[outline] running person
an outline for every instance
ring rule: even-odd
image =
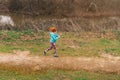
[[[54,49],[54,57],[58,57],[58,55],[56,53],[56,42],[59,38],[60,37],[57,33],[57,29],[54,27],[52,27],[48,30],[50,30],[50,47],[48,49],[44,50],[43,54],[46,55],[46,53],[50,50]]]

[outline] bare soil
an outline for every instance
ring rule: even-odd
[[[50,70],[54,69],[69,70],[83,70],[95,72],[102,72],[111,73],[115,73],[119,74],[120,72],[120,57],[116,57],[111,55],[105,54],[101,54],[101,56],[99,57],[71,57],[67,56],[69,57],[64,57],[60,56],[57,58],[56,58],[52,56],[37,56],[31,55],[29,51],[15,51],[14,54],[4,54],[6,53],[2,54],[1,52],[0,57],[0,64],[6,64],[8,66],[13,66],[26,67],[30,68],[35,71],[38,71],[43,69]]]

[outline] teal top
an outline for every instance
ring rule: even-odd
[[[50,32],[50,42],[52,43],[56,43],[56,41],[57,41],[59,37],[57,36],[59,35],[52,32]]]

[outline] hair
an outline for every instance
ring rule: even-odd
[[[56,32],[57,31],[56,27],[51,27],[50,26],[49,31]]]

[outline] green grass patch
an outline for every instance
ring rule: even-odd
[[[120,30],[115,30],[112,32],[114,32],[117,38],[117,40],[119,40],[120,42]]]
[[[120,48],[119,47],[117,48],[105,48],[104,50],[105,52],[115,56],[119,56],[120,54]]]
[[[7,42],[12,42],[17,40],[20,39],[21,33],[20,32],[12,31],[0,31],[0,35],[1,39],[0,40]]]
[[[23,74],[15,71],[11,71],[10,69],[10,71],[6,70],[0,70],[0,73],[3,73],[1,74],[0,75],[0,80],[118,80],[120,79],[120,75],[119,74],[115,74],[99,73],[90,72],[82,71],[64,71],[60,70],[48,71],[43,73],[39,72],[35,72],[28,74]]]
[[[103,45],[111,44],[111,41],[106,39],[100,39],[100,43]]]
[[[84,38],[85,36],[83,36],[77,33],[71,32],[61,32],[61,37],[57,42],[56,44],[57,48],[57,53],[61,56],[89,56],[87,57],[94,56],[99,56],[102,49],[102,51],[104,51],[109,54],[109,53],[115,55],[120,56],[120,48],[119,50],[120,45],[120,41],[118,40],[112,40],[105,38],[94,38],[86,36],[88,37],[89,38]],[[42,52],[50,46],[49,41],[49,34],[48,32],[40,31],[36,33],[32,30],[26,30],[21,32],[19,31],[0,31],[0,38],[1,36],[0,43],[0,52],[12,52],[14,50],[20,50],[25,51],[23,50],[28,50],[33,54],[38,55],[42,55]],[[51,55],[53,52],[53,50],[47,53],[49,54],[46,55]]]

